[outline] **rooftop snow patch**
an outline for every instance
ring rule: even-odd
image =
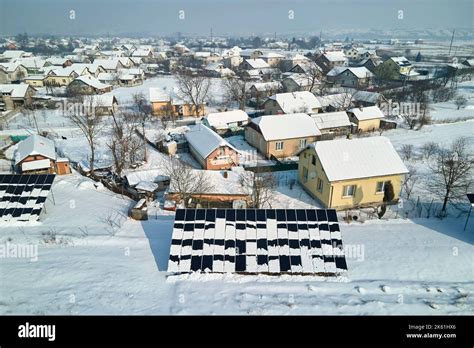
[[[257,117],[251,121],[260,127],[259,128],[265,140],[269,141],[273,140],[290,139],[321,135],[321,133],[313,120],[309,115],[302,113],[296,114],[268,115]]]
[[[47,158],[54,160],[56,159],[56,155],[55,146],[53,141],[44,137],[35,134],[30,136],[24,140],[19,143],[17,147],[15,159],[15,164],[17,164],[27,157],[34,155],[41,155]]]
[[[234,110],[230,111],[214,113],[211,113],[206,116],[207,121],[211,127],[218,128],[227,128],[227,124],[238,122],[243,122],[247,121],[249,117],[247,113],[241,110]]]
[[[298,91],[300,92],[280,93],[276,94],[270,97],[271,100],[275,100],[279,105],[283,111],[288,114],[293,113],[299,113],[303,112],[310,113],[315,113],[314,109],[318,109],[322,107],[319,101],[311,92],[307,91]]]
[[[203,158],[207,158],[212,152],[218,148],[223,146],[227,146],[233,149],[238,152],[234,147],[215,132],[209,128],[203,125],[198,125],[192,128],[185,135],[186,139],[189,143]]]
[[[354,114],[354,115],[359,121],[364,120],[377,119],[384,118],[384,114],[383,113],[379,108],[378,106],[369,106],[371,107],[357,108],[353,108],[348,111]]]

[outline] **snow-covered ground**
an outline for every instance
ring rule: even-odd
[[[88,179],[73,175],[57,178],[53,191],[55,204],[50,197],[46,206],[47,212],[39,223],[0,226],[0,245],[13,244],[25,244],[38,245],[37,262],[26,258],[0,258],[0,314],[474,314],[474,220],[463,233],[464,219],[433,219],[370,221],[365,223],[341,224],[349,270],[346,279],[323,280],[310,277],[284,277],[280,278],[228,275],[223,277],[201,276],[186,280],[179,277],[168,277],[166,272],[173,221],[173,215],[163,213],[147,221],[141,222],[125,218],[132,201],[96,186]],[[117,224],[110,224],[112,218]]]
[[[458,110],[453,100],[446,102],[434,103],[430,105],[430,114],[432,118],[434,123],[440,122],[455,121],[465,119],[474,119],[474,81],[466,81],[458,84],[457,93],[458,96],[464,96],[467,100],[466,105]]]

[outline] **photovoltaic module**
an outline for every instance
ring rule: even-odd
[[[260,273],[277,274],[281,273],[298,274],[337,275],[347,270],[347,268],[336,211],[331,209],[180,209],[176,213],[169,259],[168,272],[179,273],[201,272],[206,273]]]

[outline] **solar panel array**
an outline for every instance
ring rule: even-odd
[[[9,221],[34,221],[38,220],[54,180],[55,175],[49,174],[41,175],[0,175],[0,222]]]
[[[180,273],[201,272],[224,273],[279,273],[335,275],[347,270],[342,244],[341,234],[335,210],[309,209],[178,209],[176,213],[169,259],[168,272]]]

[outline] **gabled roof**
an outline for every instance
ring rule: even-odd
[[[330,71],[328,72],[327,76],[337,76],[343,73],[348,70],[349,71],[358,78],[360,79],[370,77],[374,76],[373,75],[366,67],[335,67]]]
[[[314,148],[329,181],[338,181],[391,175],[408,173],[409,172],[388,138],[380,136],[355,139],[341,139],[326,141],[320,141],[308,146]]]
[[[251,120],[251,122],[257,125],[266,141],[290,139],[321,135],[321,133],[313,120],[309,115],[302,113],[298,113],[294,114],[274,115],[267,115],[258,117]]]
[[[56,159],[56,155],[55,146],[53,141],[44,137],[35,134],[30,136],[24,140],[18,143],[15,157],[15,164],[17,164],[27,157],[33,155],[41,155],[47,158],[54,160]]]
[[[230,123],[247,121],[249,117],[247,113],[241,110],[233,110],[231,111],[212,113],[208,114],[205,118],[211,127],[217,128],[227,128],[227,125]]]
[[[202,158],[206,158],[214,151],[218,148],[224,146],[229,147],[236,151],[239,151],[215,132],[209,128],[203,125],[198,125],[192,128],[191,128],[189,132],[185,133],[185,137],[189,143],[198,153]]]
[[[153,88],[149,88],[150,100],[150,102],[167,102],[171,101],[171,99],[170,95],[166,94],[163,90],[162,88],[154,87]]]
[[[401,67],[407,66],[411,66],[411,62],[406,58],[403,56],[399,56],[401,57],[391,57],[390,59],[395,62],[395,63]]]
[[[358,108],[353,108],[349,110],[348,111],[354,114],[354,115],[359,121],[364,120],[377,119],[384,118],[384,114],[383,113],[379,108],[378,106],[368,106],[370,107]]]
[[[283,112],[287,114],[304,112],[309,113],[314,113],[313,109],[317,109],[321,108],[321,105],[317,98],[309,91],[298,91],[300,92],[279,93],[270,97],[271,100],[275,100],[283,111]]]
[[[269,82],[261,82],[255,83],[250,86],[250,88],[254,87],[257,91],[261,92],[270,91],[278,91],[282,86],[280,82],[276,81],[271,81]]]
[[[306,74],[300,73],[293,73],[289,75],[283,80],[291,80],[295,82],[298,86],[303,87],[310,86],[312,81],[311,82],[312,78]],[[319,80],[315,79],[315,84],[319,84],[320,82]]]
[[[348,59],[342,51],[330,51],[323,54],[326,58],[329,61],[333,62],[344,61]]]
[[[29,88],[35,89],[25,83],[20,83],[22,84],[0,84],[0,93],[6,93],[10,94],[11,98],[24,98]]]
[[[319,130],[328,129],[342,127],[350,127],[351,123],[347,114],[345,111],[324,113],[315,114],[311,116],[316,124]]]
[[[270,68],[269,64],[262,59],[260,58],[256,58],[258,59],[246,59],[245,62],[246,62],[254,69],[261,69]]]
[[[103,89],[111,87],[110,85],[102,83],[96,78],[92,76],[79,76],[72,82],[77,81],[79,81],[95,89]]]

